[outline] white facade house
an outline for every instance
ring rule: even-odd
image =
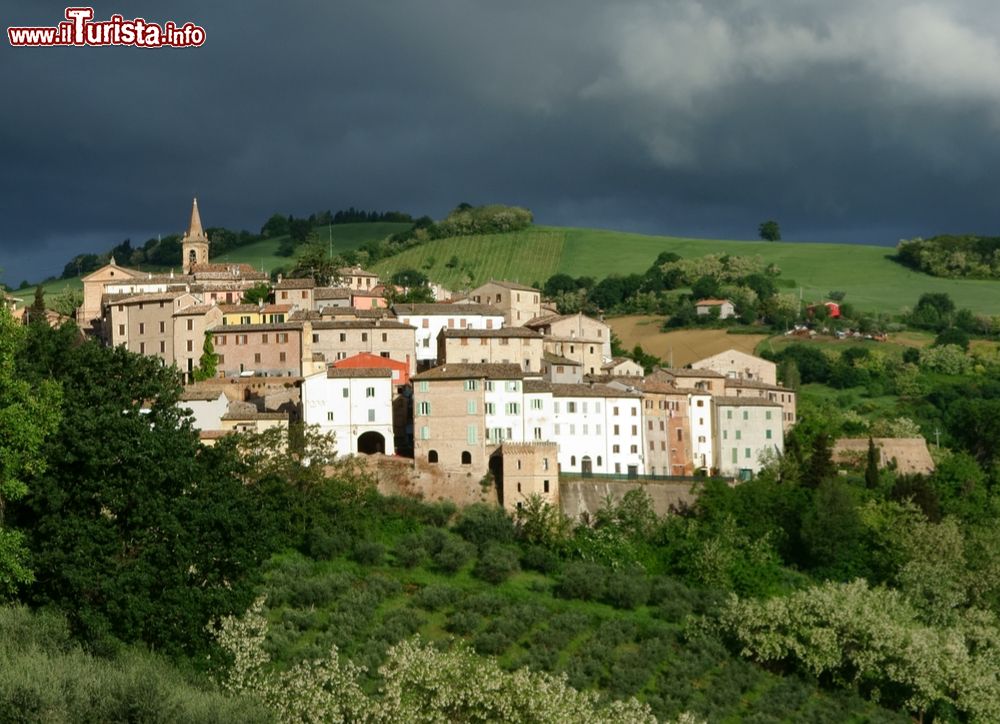
[[[762,460],[771,454],[783,452],[783,434],[782,405],[778,402],[760,398],[728,397],[715,397],[714,402],[716,436],[714,466],[722,475],[748,479],[759,472],[762,467]]]
[[[392,370],[385,368],[330,368],[307,377],[302,381],[301,398],[304,422],[309,425],[317,425],[321,431],[335,434],[337,451],[339,455],[385,453],[392,454],[393,428],[393,389]]]
[[[417,364],[423,368],[431,366],[438,361],[438,336],[442,329],[499,329],[503,327],[504,315],[502,311],[488,305],[472,304],[397,304],[392,307],[399,322],[415,327],[416,358]]]
[[[709,471],[714,464],[712,422],[713,413],[712,408],[712,395],[707,393],[694,393],[688,395],[692,460],[693,466],[695,470],[703,469]]]
[[[217,389],[204,389],[192,388],[182,393],[177,404],[179,408],[190,410],[193,426],[199,430],[218,430],[222,428],[221,419],[228,412],[229,402],[227,396],[221,391]]]
[[[525,442],[556,442],[560,469],[563,473],[636,475],[645,475],[641,394],[598,384],[553,384],[529,380],[525,384]]]

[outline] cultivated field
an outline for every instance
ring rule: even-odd
[[[623,347],[630,350],[637,344],[641,345],[644,351],[661,358],[668,364],[679,367],[729,349],[735,349],[752,354],[759,343],[767,339],[767,335],[728,334],[722,329],[693,329],[664,332],[658,330],[664,317],[652,316],[622,316],[606,320],[621,341]]]
[[[374,270],[386,276],[403,269],[411,268],[424,272],[434,281],[456,291],[476,286],[491,279],[512,281],[530,285],[540,283],[559,271],[566,241],[566,231],[558,229],[540,230],[533,229],[524,232],[456,237],[437,240],[412,248],[396,256],[383,260],[374,266]]]

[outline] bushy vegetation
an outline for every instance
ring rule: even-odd
[[[986,237],[974,235],[951,235],[947,234],[932,237],[928,239],[919,238],[899,241],[894,259],[900,263],[923,272],[939,277],[962,278],[1000,279],[1000,237]]]

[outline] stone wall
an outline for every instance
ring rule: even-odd
[[[693,491],[695,483],[684,482],[609,480],[582,479],[561,479],[559,490],[562,511],[571,518],[577,519],[584,514],[592,515],[602,508],[605,500],[609,495],[616,501],[620,501],[627,492],[640,488],[646,491],[652,499],[654,511],[660,516],[668,514],[672,509],[684,505],[693,504],[697,496]]]

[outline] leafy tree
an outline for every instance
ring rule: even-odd
[[[203,352],[199,360],[199,366],[195,372],[194,377],[196,381],[201,381],[215,378],[217,376],[218,354],[214,352],[213,335],[212,330],[207,330],[204,335]]]
[[[287,235],[289,232],[289,218],[279,213],[274,213],[265,223],[261,230],[261,235],[265,237],[275,237]]]
[[[224,448],[203,448],[177,403],[181,388],[176,371],[153,358],[87,343],[61,350],[62,366],[55,371],[64,391],[63,416],[57,433],[44,444],[47,465],[15,512],[15,520],[27,534],[37,578],[29,597],[37,605],[55,605],[67,613],[76,632],[96,646],[114,645],[115,640],[142,641],[164,652],[189,656],[204,650],[208,642],[200,630],[209,617],[245,608],[250,596],[249,577],[269,551],[265,542],[270,539],[250,489],[234,476]]]
[[[256,304],[267,303],[270,297],[271,290],[268,284],[260,283],[243,292],[242,298],[242,302],[246,304]]]
[[[822,482],[830,479],[836,475],[836,468],[832,460],[832,443],[829,435],[824,430],[813,438],[812,447],[807,470],[803,481],[808,487],[818,488]]]
[[[919,299],[916,306],[911,314],[910,322],[917,326],[934,329],[942,329],[950,323],[955,307],[953,300],[947,293],[924,293]]]
[[[795,359],[789,358],[785,358],[782,362],[779,368],[781,381],[784,386],[790,389],[797,390],[801,385],[801,376]]]
[[[28,317],[31,324],[47,324],[45,294],[43,287],[38,284],[35,289],[33,301],[28,310]]]
[[[781,236],[780,227],[777,221],[772,220],[768,220],[759,224],[758,231],[759,237],[764,240],[771,241],[777,241],[781,240]]]
[[[23,498],[28,492],[27,482],[45,470],[44,442],[58,427],[60,416],[61,391],[59,386],[49,381],[33,384],[17,376],[15,365],[16,354],[23,353],[25,330],[14,322],[7,308],[0,308],[0,598],[6,598],[35,578],[29,566],[24,533],[10,526],[6,513],[7,507]]]
[[[697,279],[692,286],[692,292],[695,299],[713,298],[720,294],[720,286],[718,280],[712,276],[705,275]]]
[[[964,351],[968,351],[970,343],[969,337],[967,333],[958,327],[948,327],[940,332],[936,337],[934,343],[935,346],[953,345],[959,347]]]
[[[73,317],[77,309],[83,304],[83,295],[81,291],[75,290],[68,290],[57,297],[53,304],[53,309],[58,313],[66,317]]]
[[[339,278],[338,268],[342,265],[342,260],[338,257],[330,258],[328,250],[324,244],[316,242],[306,244],[297,259],[296,264],[290,272],[291,276],[297,278],[313,278],[318,286],[327,286]]]
[[[403,269],[393,274],[390,278],[392,284],[403,287],[415,287],[426,286],[429,282],[427,275],[419,271],[412,269]]]

